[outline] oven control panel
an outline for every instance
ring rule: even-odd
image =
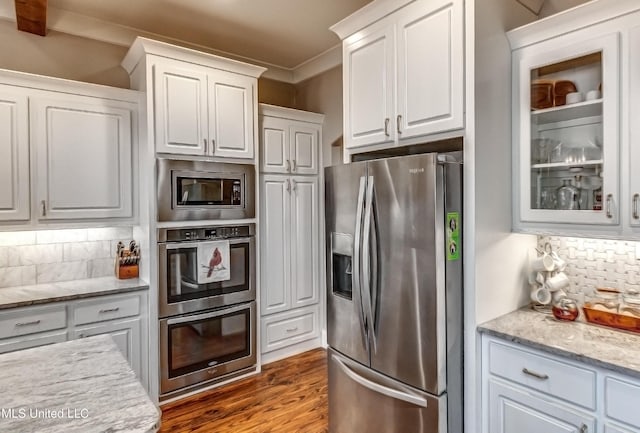
[[[160,229],[158,233],[158,242],[173,242],[192,241],[213,240],[255,236],[255,224],[248,225],[228,226],[200,227],[181,229]]]

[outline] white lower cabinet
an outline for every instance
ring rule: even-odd
[[[628,433],[640,431],[640,414],[636,405],[640,400],[640,380],[604,369],[591,366],[492,337],[483,334],[482,343],[483,433]]]
[[[288,346],[318,337],[319,333],[318,315],[317,306],[303,308],[263,317],[261,321],[261,349],[262,353],[270,352]]]
[[[118,347],[145,388],[148,386],[147,313],[147,291],[136,291],[123,294],[96,296],[88,299],[63,302],[57,302],[42,306],[32,306],[0,310],[0,353],[16,351],[75,339],[107,334],[111,336]]]

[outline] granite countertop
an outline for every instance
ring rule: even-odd
[[[479,331],[551,353],[612,370],[635,377],[640,379],[640,334],[636,334],[590,324],[583,322],[561,322],[550,316],[527,308],[518,310],[478,326]]]
[[[102,335],[29,349],[0,355],[0,390],[0,431],[5,432],[72,433],[115,432],[156,432],[159,426],[160,414],[110,336]]]
[[[53,302],[70,300],[94,296],[120,293],[144,289],[148,289],[148,283],[140,279],[127,279],[123,280],[112,277],[103,277],[72,281],[0,288],[0,309],[12,308]]]

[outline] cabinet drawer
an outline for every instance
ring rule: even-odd
[[[514,382],[589,409],[596,409],[596,372],[554,360],[553,359],[491,341],[489,347],[489,369],[491,374],[502,377]]]
[[[317,313],[315,309],[303,309],[275,315],[267,317],[262,319],[262,352],[264,353],[316,337],[318,335],[317,322]]]
[[[103,299],[98,301],[94,300],[80,303],[75,307],[74,314],[75,324],[79,325],[98,322],[132,316],[140,314],[140,299],[138,295],[124,297]]]
[[[50,344],[63,342],[67,340],[67,332],[66,331],[59,331],[51,333],[42,333],[35,335],[30,335],[24,338],[14,339],[6,341],[0,342],[0,353],[5,353],[42,346]]]
[[[640,412],[638,409],[638,402],[640,402],[640,383],[635,383],[611,377],[605,377],[605,412],[608,417],[628,424],[636,428],[640,428]]]
[[[66,328],[67,324],[66,308],[65,305],[54,305],[56,306],[38,307],[16,310],[9,310],[0,314],[0,338],[7,338],[36,333],[59,329]]]

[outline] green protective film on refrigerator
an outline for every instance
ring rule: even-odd
[[[454,260],[458,260],[460,257],[461,244],[460,241],[460,223],[459,212],[449,212],[446,219],[447,247],[447,260],[451,261]]]

